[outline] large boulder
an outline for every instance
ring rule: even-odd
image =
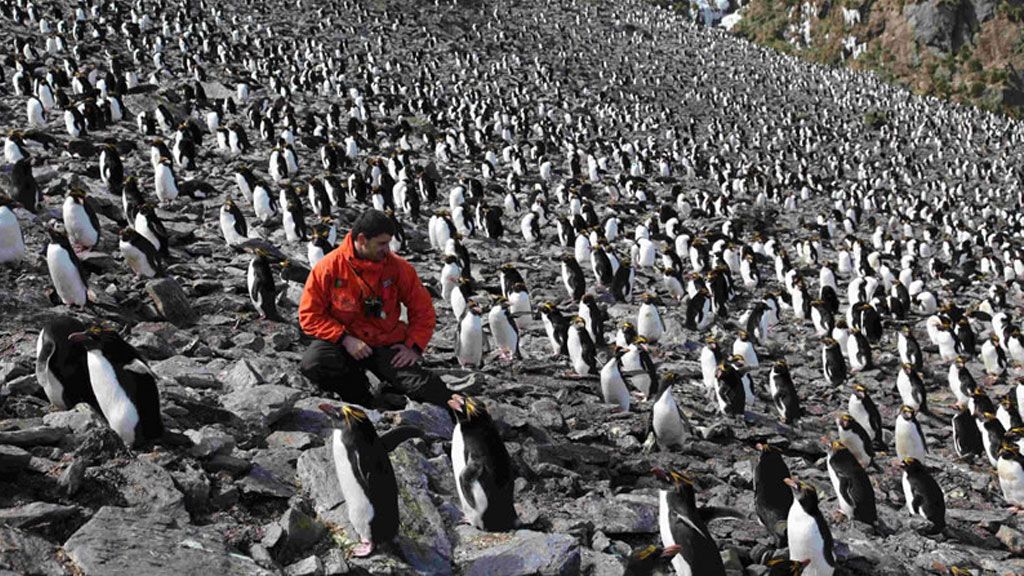
[[[300,391],[287,387],[275,385],[261,385],[250,388],[241,389],[221,397],[224,408],[246,421],[265,428],[277,421],[290,412],[296,400],[302,395]]]
[[[954,3],[947,0],[929,0],[915,4],[909,3],[903,6],[903,14],[912,27],[916,41],[945,53],[951,52],[958,48],[958,3]]]
[[[456,562],[464,576],[485,576],[499,574],[506,576],[524,576],[538,574],[544,576],[566,576],[579,574],[581,561],[580,549],[576,538],[565,534],[545,533],[523,530],[510,533],[483,533],[466,526],[459,526],[458,533],[460,541],[455,551]]]
[[[64,547],[68,555],[81,569],[84,576],[139,576],[171,574],[216,574],[220,576],[269,576],[273,573],[262,568],[249,558],[228,549],[224,542],[223,529],[216,526],[198,527],[181,523],[163,514],[146,512],[131,508],[108,507],[102,508],[84,525],[65,542]]]

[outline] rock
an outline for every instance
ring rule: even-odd
[[[141,511],[149,511],[167,516],[188,519],[184,495],[178,490],[170,473],[161,466],[142,455],[122,469],[125,483],[120,490],[127,504]]]
[[[562,430],[564,427],[564,420],[558,406],[558,403],[549,398],[543,398],[531,404],[530,411],[536,419],[536,423],[543,428],[551,430]]]
[[[577,513],[592,522],[595,528],[608,534],[646,534],[658,532],[658,506],[656,497],[647,495],[625,493],[612,496],[589,494],[577,500],[572,507]]]
[[[31,459],[31,454],[19,447],[4,444],[0,444],[0,475],[7,477],[12,477],[16,475],[28,465]]]
[[[390,454],[398,485],[400,524],[398,542],[402,555],[414,570],[420,573],[444,573],[450,570],[452,555],[452,545],[446,533],[444,522],[430,498],[427,473],[430,465],[422,455],[408,445],[401,445]]]
[[[334,467],[333,459],[329,445],[304,451],[297,461],[297,469],[298,483],[313,502],[316,513],[322,515],[335,509],[345,501]]]
[[[84,459],[76,459],[69,464],[63,471],[58,479],[58,484],[64,491],[66,495],[73,496],[81,486],[87,468],[87,464]]]
[[[295,507],[290,507],[277,523],[281,529],[280,537],[272,544],[271,551],[276,554],[278,558],[293,558],[303,553],[315,544],[327,533],[324,526],[301,510]]]
[[[225,472],[233,476],[237,476],[246,473],[251,469],[252,465],[248,460],[233,456],[224,454],[216,454],[212,457],[203,463],[204,470],[212,473]]]
[[[229,550],[224,542],[223,527],[180,525],[172,518],[131,508],[120,508],[107,506],[102,508],[64,543],[68,556],[81,568],[83,576],[136,576],[149,573],[198,575],[215,573],[219,576],[269,576],[273,573],[263,569],[251,559]]]
[[[181,470],[174,470],[170,472],[176,486],[183,496],[186,509],[193,514],[206,509],[209,503],[211,487],[208,479],[202,470],[186,462]]]
[[[48,413],[43,416],[43,423],[48,426],[56,428],[65,428],[71,430],[75,435],[80,434],[94,427],[105,426],[105,422],[99,414],[86,404],[82,403],[68,410]]]
[[[302,395],[300,391],[282,386],[272,385],[261,385],[256,387],[235,391],[220,398],[225,408],[244,420],[255,423],[262,427],[268,427],[288,413],[292,408],[296,400]]]
[[[1024,533],[1007,525],[1002,525],[996,533],[996,538],[998,538],[1010,552],[1016,555],[1024,554]]]
[[[238,485],[244,494],[255,494],[272,497],[281,498],[289,498],[296,493],[296,489],[294,485],[286,482],[278,477],[273,473],[262,466],[258,465],[253,465],[242,479],[238,481]]]
[[[284,571],[286,576],[321,576],[323,573],[323,566],[320,560],[317,556],[313,555],[287,566]]]
[[[13,395],[19,395],[26,396],[43,394],[42,387],[39,385],[38,380],[34,374],[30,374],[12,379],[4,384],[0,391],[0,395],[6,396]]]
[[[322,563],[324,576],[335,576],[345,574],[349,572],[349,568],[345,559],[345,555],[339,548],[331,548],[325,555]]]
[[[254,388],[265,383],[263,378],[250,361],[244,359],[235,362],[220,372],[219,379],[228,390],[233,392],[236,391]]]
[[[409,401],[405,409],[398,413],[396,425],[409,425],[422,429],[426,436],[443,440],[450,440],[454,429],[449,412],[437,405]]]
[[[146,283],[146,291],[158,311],[164,319],[178,327],[186,327],[195,323],[198,317],[193,309],[189,298],[185,295],[177,281],[170,277],[159,278]]]
[[[205,426],[197,430],[189,430],[185,431],[185,435],[191,439],[194,445],[190,450],[190,454],[197,458],[207,458],[219,454],[226,455],[230,454],[235,447],[236,443],[234,437],[224,431],[216,426]]]
[[[215,368],[194,358],[178,355],[152,365],[152,370],[160,377],[172,380],[185,387],[203,389],[219,389],[223,387]]]
[[[20,575],[45,576],[64,576],[65,571],[57,560],[57,548],[49,542],[39,537],[9,526],[1,526],[0,531],[0,573],[7,570]]]
[[[266,440],[269,448],[286,448],[302,450],[318,445],[320,442],[320,438],[313,434],[305,432],[283,431],[277,431],[269,435]]]
[[[0,524],[26,529],[61,522],[80,513],[81,509],[76,506],[66,506],[44,502],[34,502],[26,505],[10,508],[0,509]]]
[[[913,30],[915,39],[923,44],[935,48],[944,53],[948,53],[957,50],[955,34],[957,27],[957,17],[958,5],[953,3],[940,0],[929,0],[914,4],[904,4],[903,9],[903,15],[907,20]]]
[[[69,432],[68,428],[47,426],[39,426],[33,428],[17,430],[4,431],[0,432],[0,444],[5,444],[22,447],[43,446],[48,446],[58,444]]]
[[[511,533],[483,533],[466,526],[459,526],[459,543],[455,550],[456,562],[462,569],[463,576],[485,576],[499,574],[507,576],[523,576],[537,574],[545,576],[567,576],[579,574],[581,561],[580,550],[576,538],[563,534],[551,534],[522,530]]]

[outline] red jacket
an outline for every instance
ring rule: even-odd
[[[349,233],[341,245],[326,256],[313,268],[306,282],[298,313],[302,330],[309,336],[336,343],[348,333],[374,347],[402,344],[426,349],[435,328],[436,318],[431,297],[422,284],[414,268],[402,258],[391,253],[381,262],[360,259],[355,256],[353,240]],[[384,318],[368,318],[363,311],[363,300],[378,295],[383,301]],[[400,303],[406,305],[408,324],[400,321]]]

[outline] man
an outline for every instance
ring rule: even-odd
[[[304,355],[301,365],[302,373],[321,388],[335,392],[346,402],[370,407],[374,401],[366,374],[367,370],[373,372],[379,379],[412,399],[444,406],[451,395],[439,377],[423,369],[418,363],[433,334],[436,318],[431,298],[414,269],[408,262],[390,251],[389,243],[395,231],[393,222],[381,211],[370,209],[360,215],[341,245],[317,263],[308,277],[298,312],[301,327],[306,334],[316,338]],[[400,303],[407,309],[407,322],[400,321]]]

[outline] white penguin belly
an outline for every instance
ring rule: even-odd
[[[336,472],[345,501],[349,519],[361,539],[365,541],[372,541],[372,537],[370,525],[374,515],[374,509],[366,493],[357,480],[348,457],[348,451],[341,437],[341,431],[336,429],[333,432],[333,454]]]
[[[630,396],[623,379],[616,359],[612,358],[601,370],[600,379],[603,399],[607,403],[613,404],[623,411],[628,411],[630,403]]]
[[[834,471],[831,465],[827,465],[828,473],[836,494],[837,500],[840,506],[841,511],[849,518],[852,518],[854,509],[852,503],[846,501],[843,496],[840,489],[840,480]]]
[[[102,412],[109,425],[122,439],[127,446],[133,446],[135,438],[135,429],[139,421],[139,416],[135,406],[128,397],[124,389],[119,382],[114,368],[101,352],[97,350],[90,350],[87,355],[87,362],[92,388]]]
[[[156,271],[150,264],[148,259],[144,253],[129,242],[120,241],[120,249],[126,261],[134,272],[141,277],[150,278],[156,276]]]
[[[682,444],[683,428],[676,403],[670,390],[666,390],[654,405],[652,411],[652,419],[654,432],[659,444],[666,447]]]
[[[93,226],[84,208],[80,205],[71,200],[65,203],[63,210],[63,214],[65,225],[69,240],[74,244],[90,248],[95,245],[98,238],[98,232]]]
[[[657,310],[648,304],[643,304],[638,312],[637,331],[639,335],[653,342],[659,340],[663,334],[663,327],[659,316]]]
[[[671,529],[671,513],[667,499],[667,491],[663,490],[659,490],[659,529],[664,547],[672,546],[676,544]],[[676,554],[671,561],[673,567],[679,576],[694,576],[691,567],[682,554]]]
[[[0,264],[20,261],[23,257],[25,253],[25,246],[22,232],[16,217],[12,211],[5,207],[0,207]]]
[[[579,375],[585,375],[589,373],[590,368],[583,356],[582,344],[578,333],[578,329],[570,328],[568,332],[567,345],[570,358],[574,371]]]
[[[824,541],[815,519],[804,510],[798,501],[794,500],[787,518],[787,535],[790,559],[797,561],[809,560],[810,563],[803,572],[804,576],[831,576],[834,570],[827,562],[824,555]]]
[[[453,472],[460,501],[463,512],[467,519],[475,526],[482,529],[483,525],[482,517],[488,506],[486,494],[478,481],[474,480],[471,487],[463,487],[461,477],[467,465],[464,439],[462,433],[461,424],[457,424],[453,432],[451,457],[453,466]],[[476,506],[471,506],[464,493],[467,488],[471,490]]]
[[[67,252],[57,244],[50,244],[47,251],[47,263],[53,283],[58,295],[65,304],[70,305],[84,306],[87,301],[87,290],[78,271]]]
[[[459,344],[459,360],[462,365],[480,366],[483,353],[483,340],[482,329],[479,317],[471,314],[467,314],[460,325]]]

